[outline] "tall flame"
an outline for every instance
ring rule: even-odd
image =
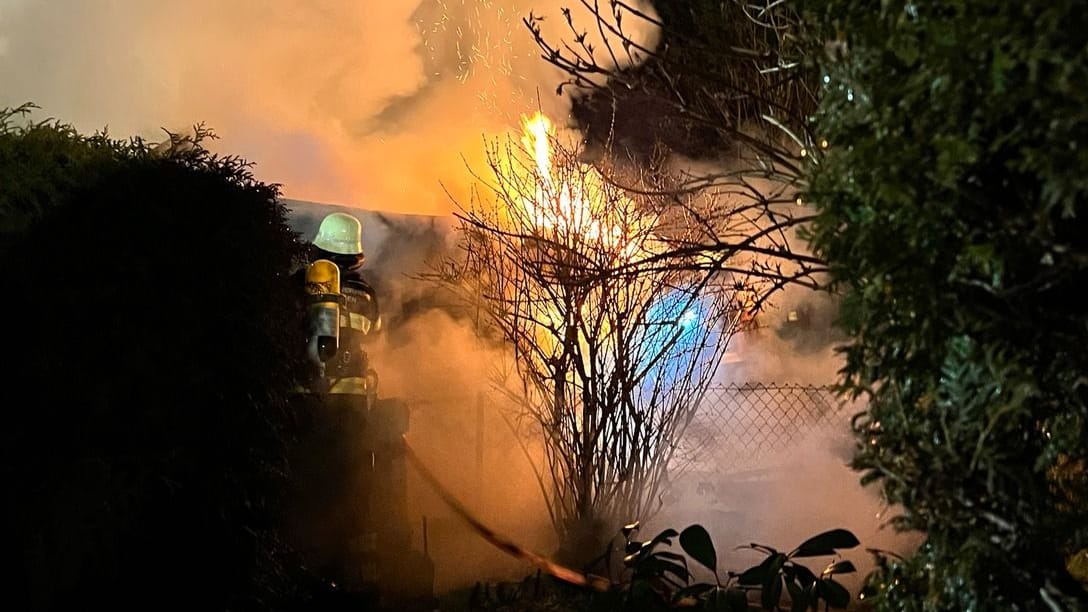
[[[552,169],[551,139],[554,135],[554,130],[551,122],[546,115],[538,111],[530,117],[522,119],[523,125],[523,133],[522,141],[528,151],[532,151],[538,171],[544,180],[550,180]]]
[[[618,189],[606,187],[603,177],[594,168],[578,163],[576,168],[557,168],[553,148],[556,132],[551,120],[539,111],[530,116],[522,118],[523,135],[521,141],[526,151],[532,155],[535,167],[535,192],[530,198],[527,193],[521,204],[535,228],[546,231],[561,242],[586,241],[598,244],[628,260],[647,246],[634,237],[640,228],[630,226],[633,221],[638,225],[646,221],[637,214],[632,214],[634,205]],[[560,163],[575,162],[564,159]]]
[[[532,350],[526,351],[527,358],[543,360],[542,369],[555,368],[549,375],[559,376],[552,401],[556,410],[570,411],[574,430],[582,431],[585,410],[590,410],[573,391],[586,382],[577,372],[603,372],[628,367],[652,386],[658,378],[678,375],[674,364],[695,356],[690,350],[702,351],[708,328],[704,324],[714,307],[714,297],[702,298],[693,280],[654,271],[634,272],[637,261],[661,252],[668,244],[658,233],[669,231],[652,202],[631,196],[592,165],[581,163],[559,138],[551,120],[541,112],[522,117],[521,149],[501,157],[496,169],[500,174],[499,197],[509,236],[521,237],[517,243],[539,268],[520,281],[504,285],[520,322],[529,328],[518,339],[532,342]],[[678,354],[674,363],[660,356]],[[569,360],[582,360],[575,368]],[[619,270],[617,274],[592,275]]]

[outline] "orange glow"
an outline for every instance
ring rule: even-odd
[[[519,209],[506,212],[515,233],[543,238],[600,265],[622,266],[659,253],[668,246],[656,233],[658,221],[656,214],[631,199],[618,187],[607,182],[597,169],[576,160],[566,146],[555,147],[560,140],[552,121],[540,111],[521,118],[521,144],[529,159],[522,160],[521,167],[504,169],[523,179],[517,196],[505,199],[506,206]],[[758,328],[758,293],[753,287],[736,290],[733,300],[736,313],[734,324],[743,329]],[[644,278],[627,287],[622,299],[641,301],[647,299],[650,285]],[[550,323],[550,328],[560,328],[564,323],[561,313],[552,306],[546,306],[535,316]],[[552,332],[543,329],[539,344],[551,350],[558,346],[557,339],[543,337]]]
[[[556,139],[556,131],[550,119],[540,111],[522,119],[523,134],[521,141],[526,151],[531,154],[535,163],[536,181],[535,196],[523,198],[522,205],[534,229],[547,231],[550,238],[557,238],[565,244],[573,240],[582,240],[602,246],[628,261],[641,252],[647,252],[648,233],[640,231],[646,215],[635,212],[634,204],[622,196],[617,188],[608,189],[602,176],[594,169],[584,164],[577,164],[577,168],[557,168],[552,142]],[[617,198],[623,199],[617,207]]]

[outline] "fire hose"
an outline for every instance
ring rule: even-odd
[[[403,447],[407,458],[419,474],[451,509],[485,540],[500,550],[514,557],[525,561],[556,578],[577,586],[586,587],[603,592],[608,591],[612,586],[610,581],[603,577],[577,571],[554,562],[519,545],[495,532],[480,521],[452,494],[426,466],[412,448],[406,437],[402,436]]]

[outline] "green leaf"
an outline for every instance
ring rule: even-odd
[[[808,600],[805,588],[792,580],[786,580],[786,586],[790,596],[791,604],[791,612],[804,612],[808,607]]]
[[[780,601],[783,585],[783,578],[776,574],[764,585],[761,594],[761,603],[764,610],[776,610]]]
[[[716,552],[713,543],[706,529],[699,524],[688,526],[680,535],[679,540],[680,545],[684,551],[696,561],[713,572],[717,573]]]
[[[811,586],[817,582],[817,578],[813,572],[808,567],[795,563],[790,565],[796,576],[798,583],[807,588]]]
[[[822,574],[825,576],[836,574],[844,574],[856,572],[856,568],[851,561],[847,560],[830,564],[823,570]]]
[[[875,585],[871,584],[866,584],[861,590],[859,599],[863,599],[876,597],[879,593],[878,589]]]
[[[635,572],[638,577],[646,578],[665,577],[666,574],[672,574],[677,577],[680,581],[686,584],[689,579],[689,574],[687,568],[682,564],[662,558],[658,555],[654,555],[637,564]]]
[[[769,577],[777,573],[786,559],[785,555],[778,553],[769,556],[762,562],[758,565],[750,568],[741,574],[738,578],[738,582],[742,585],[761,585],[768,581]]]
[[[737,549],[746,548],[762,552],[766,554],[777,554],[778,551],[772,547],[757,543],[752,543],[745,546],[738,546]]]
[[[850,599],[850,595],[846,588],[832,579],[825,579],[818,582],[818,590],[822,595],[823,599],[831,606],[837,608],[845,608],[849,605]]]
[[[647,545],[651,548],[661,543],[665,543],[671,546],[671,538],[676,537],[679,533],[675,530],[670,528],[663,531],[653,538]]]
[[[668,561],[670,566],[675,565],[681,568],[680,570],[670,571],[682,580],[685,585],[691,582],[691,573],[688,569],[688,559],[682,555],[674,552],[663,551],[654,553],[653,559]]]
[[[857,538],[850,531],[843,529],[835,529],[817,535],[805,541],[792,553],[789,557],[806,557],[830,555],[836,554],[836,549],[845,549],[852,548],[860,544]]]
[[[690,572],[687,560],[687,558],[682,555],[668,551],[661,551],[653,554],[654,557],[670,560],[682,565],[685,571],[684,576],[685,583],[690,580]]]
[[[673,529],[666,529],[660,533],[654,538],[648,542],[629,541],[625,548],[626,555],[623,560],[626,566],[631,567],[637,565],[643,559],[652,554],[654,549],[659,545],[663,543],[671,546],[671,538],[676,536],[677,532]]]

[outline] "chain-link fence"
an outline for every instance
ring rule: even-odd
[[[687,429],[675,459],[677,467],[704,473],[730,474],[770,466],[792,446],[799,442],[814,429],[828,424],[845,409],[829,386],[748,383],[710,387],[697,412]]]

